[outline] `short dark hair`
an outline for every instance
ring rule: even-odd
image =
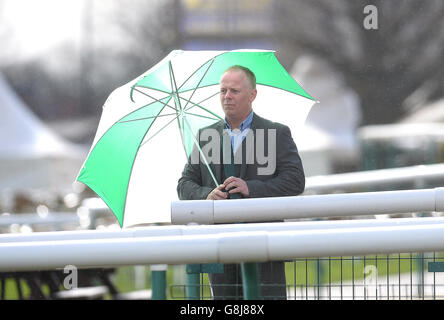
[[[226,69],[224,73],[234,70],[241,71],[246,75],[253,89],[256,89],[256,77],[254,73],[248,68],[241,65],[234,65]]]

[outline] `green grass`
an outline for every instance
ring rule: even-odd
[[[9,300],[18,300],[19,298],[19,290],[18,292],[16,281],[12,279],[8,279],[5,284],[5,298]],[[22,288],[22,292],[24,297],[28,296],[30,292],[29,288],[23,280],[19,280]],[[48,289],[46,288],[43,290],[45,291]]]

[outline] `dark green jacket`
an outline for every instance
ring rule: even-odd
[[[274,172],[268,175],[258,174],[258,168],[262,168],[267,167],[267,164],[261,164],[255,156],[253,163],[246,161],[246,138],[242,144],[242,156],[243,161],[240,165],[240,178],[246,181],[251,198],[268,197],[293,196],[300,194],[304,191],[305,183],[305,177],[301,160],[289,128],[283,124],[272,122],[260,117],[254,113],[251,125],[251,129],[256,141],[256,129],[264,129],[264,139],[265,155],[268,154],[268,129],[275,129],[276,145],[276,163]],[[177,191],[180,200],[195,200],[206,199],[207,196],[216,186],[205,163],[192,164],[189,158],[178,182]],[[210,167],[216,179],[219,183],[223,183],[224,175],[223,168],[223,164],[210,163]],[[224,130],[224,122],[220,121],[208,127],[217,130],[222,138]],[[202,149],[207,142],[199,143]]]

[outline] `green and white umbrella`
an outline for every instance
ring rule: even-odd
[[[224,118],[219,96],[219,83],[222,73],[232,65],[242,65],[252,70],[256,74],[258,94],[253,104],[254,111],[261,116],[277,122],[286,123],[291,129],[294,137],[304,123],[309,111],[315,100],[300,87],[281,65],[272,51],[254,50],[212,51],[190,51],[174,50],[166,57],[138,78],[114,90],[105,103],[94,141],[77,179],[92,189],[108,206],[115,215],[121,227],[126,227],[140,224],[170,222],[170,203],[177,199],[176,185],[184,165],[193,147],[198,130]]]

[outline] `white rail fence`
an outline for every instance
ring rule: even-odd
[[[439,217],[444,210],[444,188],[411,190],[314,195],[307,194],[340,190],[346,191],[408,183],[418,187],[444,180],[444,165],[429,165],[404,168],[378,170],[307,178],[306,194],[296,197],[250,199],[226,201],[180,201],[172,203],[172,222],[177,225],[143,227],[120,230],[93,230],[46,232],[23,234],[0,234],[0,272],[46,270],[63,268],[67,265],[74,265],[79,268],[110,267],[129,265],[150,265],[155,269],[157,265],[165,265],[222,262],[256,262],[270,260],[285,260],[334,256],[345,256],[377,254],[435,252],[444,251],[444,217]],[[373,216],[403,213],[431,213],[436,213],[436,217],[376,219],[280,222],[267,223],[267,221],[343,217]],[[99,207],[91,209],[93,214],[104,209]],[[234,224],[237,222],[251,222],[247,224]]]
[[[334,229],[317,229],[306,231],[279,231],[273,232],[257,231],[178,236],[123,238],[84,240],[71,240],[0,243],[0,271],[25,271],[63,268],[67,265],[74,265],[78,267],[111,267],[129,265],[216,263],[255,262],[275,260],[286,260],[309,257],[346,256],[385,253],[399,253],[444,251],[444,224],[432,224],[428,225],[350,228]]]
[[[379,188],[384,187],[397,186],[400,184],[408,184],[416,188],[423,188],[428,184],[440,183],[444,181],[444,164],[432,164],[397,168],[374,170],[318,176],[307,177],[306,181],[305,194],[332,192],[342,191],[346,192],[353,191],[367,190],[376,186]],[[53,229],[68,224],[87,225],[89,220],[94,220],[100,214],[110,215],[108,207],[99,199],[90,198],[84,201],[77,213],[52,213],[42,216],[36,213],[3,215],[0,216],[0,228],[10,227],[12,225],[27,225],[31,226],[40,225],[55,225]]]
[[[292,223],[258,224],[250,226],[211,226],[180,227],[170,226],[110,232],[89,231],[59,234],[25,235],[20,239],[13,235],[0,235],[0,271],[18,271],[60,268],[70,264],[80,267],[104,267],[128,265],[177,264],[223,262],[245,262],[292,259],[296,258],[370,254],[444,251],[444,224],[441,217],[427,218],[398,219],[348,222],[332,221],[296,222]],[[444,211],[444,188],[432,189],[365,193],[342,195],[326,195],[262,199],[255,199],[212,202],[201,211],[205,222],[236,221],[250,221],[246,217],[256,213],[263,222],[266,213],[281,218],[300,216],[330,215],[348,215],[381,212],[419,212]],[[186,222],[196,222],[196,214],[190,211],[189,200],[172,204],[172,216],[179,210],[181,217],[187,216],[193,218]],[[176,234],[189,229],[194,230],[194,234]],[[225,214],[229,215],[231,221],[221,217]],[[143,237],[138,232],[146,232]],[[236,231],[226,232],[228,228]]]
[[[410,190],[376,192],[354,193],[319,195],[310,195],[291,197],[244,199],[225,201],[193,200],[189,201],[176,201],[171,204],[171,218],[173,224],[186,224],[190,223],[205,224],[276,221],[290,219],[351,216],[355,216],[402,213],[429,212],[439,212],[444,211],[444,188],[436,188],[432,189]]]
[[[361,190],[376,187],[380,188],[403,184],[408,184],[412,185],[416,188],[424,188],[426,184],[435,183],[440,183],[444,181],[444,164],[431,164],[429,165],[420,165],[405,167],[373,170],[336,174],[307,177],[305,189],[305,193],[334,192],[340,190],[344,191],[353,190]]]
[[[312,221],[285,222],[236,224],[206,225],[181,225],[140,227],[118,230],[90,230],[45,232],[18,234],[6,234],[0,235],[0,243],[48,241],[75,240],[114,239],[172,236],[207,235],[226,233],[257,231],[273,232],[282,231],[306,231],[322,229],[323,230],[334,229],[376,227],[395,227],[404,226],[437,225],[444,224],[444,217],[425,217],[421,218],[403,218],[381,219],[334,220]]]

